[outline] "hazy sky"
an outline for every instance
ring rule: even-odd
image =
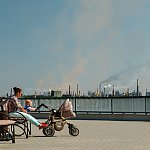
[[[102,87],[110,84],[114,84],[116,89],[125,90],[129,87],[131,90],[136,89],[136,80],[139,79],[140,91],[144,92],[146,89],[150,90],[150,0],[0,0],[0,95],[3,95],[10,91],[12,87],[17,86],[21,87],[26,94],[36,91],[48,91],[48,89],[58,90],[60,88],[63,92],[68,91],[68,85],[70,84],[72,91],[76,91],[77,84],[79,85],[79,89],[81,92],[86,94],[88,90],[95,91],[99,87],[99,83],[102,82]]]

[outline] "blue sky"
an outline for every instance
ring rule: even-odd
[[[99,83],[102,82],[102,86],[106,86],[109,84],[114,84],[116,89],[124,91],[128,88],[132,91],[132,90],[136,89],[136,80],[139,79],[140,91],[145,92],[146,89],[150,90],[150,41],[150,0],[67,0],[0,0],[0,84],[0,95],[5,95],[12,87],[17,86],[23,88],[25,94],[35,93],[33,91],[48,91],[48,89],[52,89],[56,90],[60,89],[64,92],[68,91],[68,86],[70,83],[72,91],[76,91],[76,86],[78,83],[80,92],[86,94],[88,90],[95,91],[99,87]]]

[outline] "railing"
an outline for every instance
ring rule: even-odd
[[[72,102],[74,111],[78,114],[120,114],[145,114],[145,115],[150,113],[150,96],[141,96],[139,97],[69,97],[70,101]],[[58,97],[60,98],[54,97],[56,98],[29,98],[31,99],[33,103],[33,107],[36,107],[42,103],[43,103],[48,106],[51,106],[52,108],[59,109],[59,108],[61,105],[67,98],[63,97]],[[22,105],[24,106],[25,98],[21,98],[20,100]],[[42,108],[41,108],[39,112],[40,113],[49,111]]]

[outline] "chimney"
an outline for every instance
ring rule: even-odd
[[[70,94],[70,84],[69,86],[69,96]]]
[[[114,84],[113,87],[112,96],[115,96]]]
[[[138,79],[137,80],[137,96],[139,96],[139,90]]]
[[[78,89],[78,83],[77,86],[77,96],[79,96]]]
[[[101,96],[101,91],[102,93],[101,88],[101,82],[99,85],[99,96]]]

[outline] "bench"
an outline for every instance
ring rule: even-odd
[[[15,131],[14,124],[15,126],[15,121],[9,120],[0,120],[0,141],[7,141],[12,140],[12,143],[15,143]],[[8,128],[10,125],[11,128],[10,129]]]
[[[18,113],[22,116],[20,117],[11,117],[11,120],[15,121],[15,126],[16,126],[18,130],[19,131],[15,133],[17,134],[14,135],[19,136],[25,135],[27,139],[29,136],[30,134],[31,136],[31,123],[28,122],[28,121],[21,113],[17,112]]]

